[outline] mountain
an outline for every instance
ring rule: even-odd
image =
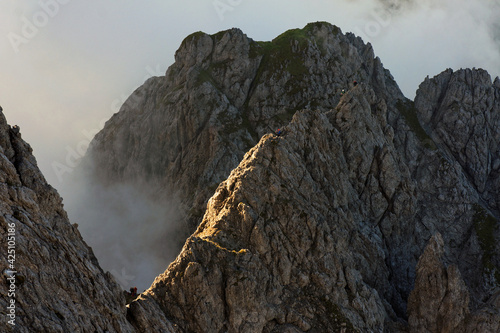
[[[422,83],[418,91],[415,101],[420,122],[432,138],[439,146],[443,154],[448,158],[458,162],[469,180],[491,210],[498,216],[500,212],[500,179],[499,175],[500,165],[499,99],[500,80],[497,76],[492,85],[490,75],[485,70],[463,70],[455,72],[449,69],[432,80],[428,78]]]
[[[177,225],[191,232],[178,256],[144,293],[125,308],[125,300],[111,274],[104,273],[74,227],[69,224],[57,193],[45,183],[27,147],[20,156],[29,156],[30,164],[22,163],[9,148],[20,139],[6,124],[0,129],[6,175],[4,188],[23,186],[36,189],[33,201],[9,204],[40,218],[29,226],[18,217],[19,228],[47,230],[55,244],[46,251],[59,250],[50,258],[61,258],[56,282],[38,274],[24,280],[42,286],[32,298],[38,306],[24,307],[23,325],[36,329],[34,318],[50,318],[45,331],[96,331],[181,332],[500,332],[499,176],[500,172],[500,80],[479,69],[447,70],[433,78],[426,78],[417,91],[415,102],[405,98],[368,43],[330,24],[319,22],[286,32],[269,42],[255,42],[236,28],[211,35],[196,33],[184,39],[166,76],[151,78],[135,91],[92,142],[86,161],[92,181],[109,187],[122,184],[133,185],[158,202],[179,202]],[[39,231],[19,240],[19,250],[33,254],[21,267],[42,267],[48,271],[55,268],[42,254],[47,235]],[[27,164],[31,181],[15,182],[15,175],[23,173]],[[53,282],[66,294],[46,291]],[[96,294],[90,294],[89,288],[99,283]],[[5,195],[2,202],[14,200]]]
[[[218,188],[210,200],[202,223],[186,243],[180,255],[141,297],[130,305],[131,316],[139,329],[157,324],[148,313],[159,307],[173,323],[179,324],[183,331],[205,332],[265,332],[340,331],[343,326],[349,331],[403,331],[408,317],[411,332],[473,331],[479,327],[484,331],[497,332],[499,320],[498,257],[496,235],[484,235],[485,229],[498,231],[498,221],[480,205],[481,199],[458,163],[448,161],[429,138],[419,138],[408,123],[417,118],[408,105],[392,109],[366,84],[361,83],[342,97],[337,107],[329,111],[305,110],[296,112],[282,136],[264,135],[258,144],[246,154],[242,162]]]
[[[157,196],[178,199],[190,231],[193,232],[201,220],[208,200],[216,188],[240,162],[244,154],[257,143],[262,135],[287,124],[298,109],[330,110],[338,104],[341,90],[349,88],[354,80],[366,82],[380,90],[380,94],[403,98],[395,82],[376,57],[371,46],[352,34],[343,35],[339,28],[329,24],[313,23],[304,28],[287,31],[270,42],[255,42],[236,28],[210,36],[200,32],[188,36],[175,54],[176,60],[164,77],[153,77],[135,91],[95,138],[89,154],[95,166],[95,174],[99,182],[124,182],[146,186]]]
[[[83,240],[78,230],[78,226],[69,222],[60,197],[55,190],[48,184],[38,168],[30,146],[21,137],[19,127],[8,125],[0,107],[0,194],[1,226],[0,230],[3,248],[0,252],[3,282],[0,286],[0,303],[3,319],[1,332],[103,332],[107,331],[122,332],[133,332],[133,328],[125,318],[126,312],[124,295],[112,275],[102,270],[92,251]]]

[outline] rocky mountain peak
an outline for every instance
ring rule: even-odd
[[[417,275],[415,283],[415,288],[409,296],[408,305],[410,332],[471,332],[475,331],[496,332],[500,329],[500,324],[498,310],[500,306],[500,289],[490,300],[489,306],[496,311],[496,315],[492,315],[495,311],[484,309],[471,313],[470,296],[466,285],[457,266],[453,265],[447,265],[444,261],[444,242],[442,236],[438,233],[431,238],[419,260],[417,267]]]
[[[150,79],[139,89],[96,137],[91,152],[98,176],[117,181],[139,182],[154,180],[153,193],[175,193],[192,232],[198,229],[185,245],[179,257],[140,300],[130,306],[137,328],[153,325],[147,313],[159,308],[171,322],[187,330],[276,331],[288,329],[307,330],[307,326],[334,329],[336,319],[359,329],[379,331],[382,327],[396,327],[408,317],[407,301],[417,276],[417,262],[431,236],[442,233],[446,262],[457,267],[470,291],[472,312],[485,306],[479,299],[491,298],[498,283],[488,277],[498,271],[498,252],[483,230],[496,230],[495,188],[488,179],[498,179],[494,170],[498,125],[498,98],[486,72],[479,70],[447,71],[421,84],[414,103],[404,97],[388,71],[382,65],[370,45],[328,23],[319,22],[285,32],[269,42],[255,42],[236,28],[211,35],[199,32],[186,37],[176,54],[176,61],[163,77]],[[485,115],[483,104],[489,107],[490,130],[482,134],[479,115],[469,136],[481,138],[474,149],[456,135],[451,123],[447,132],[437,128],[452,118],[438,116],[444,101],[452,100],[455,93],[465,113]],[[323,295],[331,295],[316,314],[290,304],[290,299],[300,299],[311,305]],[[461,141],[470,149],[489,157],[478,160],[461,158],[460,150],[446,146]],[[264,299],[244,297],[245,307],[238,298],[243,294],[232,284],[233,276],[241,276],[246,294],[267,295]],[[339,310],[325,322],[315,316],[333,307]],[[304,259],[317,260],[316,254],[328,261],[313,267]],[[285,133],[277,138],[268,133],[279,127]],[[288,248],[302,248],[302,253],[289,253]],[[449,133],[447,140],[440,139],[436,133]],[[306,223],[311,232],[310,236],[301,231]],[[339,277],[337,288],[328,277]],[[467,90],[477,95],[469,103]],[[477,176],[467,169],[476,164]],[[309,286],[307,297],[301,294],[304,286]],[[270,291],[260,289],[271,282]],[[302,281],[291,281],[292,277],[301,277]],[[260,308],[257,318],[251,312]]]
[[[419,118],[435,142],[448,154],[458,161],[491,209],[495,211],[498,217],[500,205],[500,180],[499,176],[500,164],[500,135],[498,128],[500,121],[500,82],[498,78],[492,83],[490,75],[484,70],[467,69],[454,72],[450,69],[431,79],[427,78],[420,86],[415,100],[419,113]]]
[[[123,296],[110,274],[104,274],[74,226],[69,225],[58,196],[41,177],[27,145],[8,127],[0,128],[0,140],[5,157],[5,219],[15,219],[28,235],[21,248],[40,254],[25,260],[36,295],[22,310],[29,314],[22,323],[39,330],[76,331],[94,326],[96,331],[181,332],[453,332],[498,331],[500,277],[498,190],[499,84],[481,70],[446,71],[421,83],[415,102],[405,98],[368,43],[327,23],[318,22],[286,32],[269,42],[253,41],[236,28],[215,34],[194,33],[184,40],[165,76],[152,78],[136,90],[94,139],[86,161],[92,164],[92,181],[111,186],[124,183],[164,204],[176,199],[179,209],[178,225],[188,225],[191,233],[177,257],[147,290],[125,308]],[[61,273],[56,281],[35,268],[48,266],[47,253],[61,258]],[[39,289],[57,282],[63,291],[58,296]],[[80,304],[90,309],[85,319],[78,315]],[[22,207],[25,217],[16,216],[12,207]],[[18,195],[19,187],[32,190]],[[35,302],[43,305],[28,311]]]
[[[460,327],[494,329],[499,315],[496,306],[479,302],[469,303],[469,294],[494,299],[499,287],[488,291],[473,284],[485,285],[486,276],[473,270],[480,266],[471,263],[481,250],[477,236],[468,232],[478,222],[474,210],[478,205],[463,205],[478,198],[475,189],[469,185],[460,167],[446,162],[436,148],[426,148],[401,114],[393,127],[390,119],[397,116],[397,109],[389,108],[369,85],[362,83],[341,97],[336,108],[325,112],[314,110],[297,111],[281,136],[266,134],[244,157],[240,164],[217,189],[209,202],[202,222],[195,233],[188,239],[180,255],[143,295],[129,307],[134,326],[140,329],[160,324],[147,313],[160,308],[168,320],[161,325],[166,330],[174,324],[187,331],[272,332],[335,331],[404,331],[407,313],[410,321],[409,329],[416,332],[425,327],[432,332]],[[413,169],[412,158],[401,156],[400,149],[417,155],[417,160],[426,162]],[[440,201],[440,194],[455,190],[455,195]],[[442,219],[456,221],[452,231]],[[427,275],[438,282],[429,286]],[[435,231],[444,233],[434,237],[427,243]],[[406,141],[406,149],[398,145]],[[439,316],[431,309],[440,309]],[[450,266],[443,269],[445,260]],[[464,279],[459,267],[463,267]],[[487,324],[479,324],[486,318]]]
[[[286,125],[296,111],[305,108],[327,110],[336,107],[343,91],[350,90],[354,81],[369,82],[382,96],[392,96],[395,100],[404,98],[389,72],[383,68],[379,59],[374,56],[372,47],[351,34],[343,35],[338,27],[322,22],[309,24],[305,28],[289,30],[269,42],[255,42],[236,28],[211,35],[199,32],[186,37],[176,54],[176,61],[167,71],[166,76],[150,79],[132,95],[94,140],[90,154],[98,178],[106,182],[110,180],[137,183],[152,182],[151,186],[168,196],[175,193],[184,208],[181,215],[187,216],[192,232],[200,220],[205,205],[216,186],[228,176],[230,171],[237,166],[246,151],[256,144],[261,136],[270,131]]]

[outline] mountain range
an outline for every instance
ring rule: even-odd
[[[4,269],[5,284],[0,285],[2,309],[8,309],[10,279],[15,275],[16,329],[21,332],[500,332],[500,81],[481,69],[447,70],[422,82],[413,101],[405,97],[369,44],[329,23],[319,22],[288,31],[268,42],[254,41],[237,28],[210,35],[198,31],[183,41],[164,77],[152,77],[136,90],[93,140],[84,163],[89,181],[106,186],[124,184],[138,188],[158,203],[174,201],[179,209],[174,222],[177,231],[164,236],[165,243],[177,243],[179,255],[149,287],[128,305],[114,277],[101,268],[90,247],[84,242],[76,225],[70,223],[57,192],[45,181],[27,144],[16,129],[0,118],[2,238],[7,238],[9,224],[16,224],[16,273]]]

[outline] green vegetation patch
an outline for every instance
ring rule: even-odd
[[[197,78],[196,83],[196,87],[198,87],[204,83],[206,82],[210,82],[214,87],[218,87],[217,86],[214,80],[209,71],[201,69],[200,68]]]
[[[261,58],[260,64],[250,90],[249,96],[253,95],[251,90],[264,80],[280,80],[286,77],[285,88],[286,94],[292,96],[302,93],[307,84],[305,79],[310,72],[305,64],[305,55],[310,48],[318,48],[322,51],[324,42],[323,38],[315,36],[316,31],[326,26],[336,35],[342,31],[337,27],[325,22],[308,23],[303,29],[292,29],[285,32],[271,41],[250,41],[249,58]],[[230,59],[222,62],[212,63],[205,69],[199,69],[196,86],[209,82],[217,89],[219,89],[215,80],[231,63]],[[219,119],[224,126],[224,134],[228,135],[243,129],[247,130],[255,141],[259,139],[251,121],[248,119],[247,112],[243,112],[241,120],[236,122],[232,119],[223,119],[224,115]],[[276,116],[280,122],[289,122],[296,111],[306,106],[306,102],[299,105],[291,105],[290,109]],[[197,32],[187,37],[182,43],[193,41],[204,36],[204,32]],[[226,31],[209,36],[215,41],[220,40]],[[243,108],[247,110],[249,99],[244,103]]]
[[[278,36],[272,42],[268,59],[268,66],[273,70],[278,70],[285,66],[285,68],[292,76],[302,76],[308,74],[307,68],[304,64],[304,60],[303,53],[310,47],[310,43],[314,40],[311,34],[309,36],[309,30],[305,29],[295,29],[289,30]]]
[[[256,77],[257,81],[265,71],[274,74],[279,74],[285,70],[294,76],[302,76],[308,73],[307,68],[304,64],[304,60],[302,54],[308,46],[308,40],[300,28],[288,31],[277,37],[271,42],[258,42],[252,43],[250,50],[250,57],[262,56],[260,67]]]
[[[304,64],[302,53],[309,47],[315,44],[322,51],[324,42],[322,38],[315,38],[314,31],[320,29],[324,26],[329,26],[335,36],[342,32],[338,27],[326,22],[316,22],[307,24],[303,29],[292,29],[285,32],[269,42],[258,41],[250,43],[250,50],[249,54],[250,58],[263,57],[261,65],[264,69],[276,72],[285,69],[294,76],[298,76],[307,74],[307,68]],[[184,39],[181,45],[184,46],[187,42],[196,40],[207,34],[199,31],[190,35]],[[209,36],[215,41],[220,40],[227,31],[222,31]],[[222,66],[227,64],[212,64],[213,68]]]
[[[187,36],[181,43],[181,48],[185,46],[188,42],[193,41],[200,38],[201,37],[206,35],[207,34],[201,31],[197,31]]]
[[[301,29],[292,29],[285,32],[278,36],[270,42],[256,42],[252,43],[250,51],[250,57],[264,56],[261,65],[264,70],[274,72],[278,72],[284,69],[294,76],[300,76],[308,74],[307,68],[304,64],[304,60],[303,53],[310,47],[316,46],[321,50],[323,50],[324,39],[320,38],[316,38],[313,33],[318,29],[325,25],[331,26],[334,34],[337,34],[341,32],[339,28],[328,23],[324,22],[315,22],[307,25]]]
[[[473,220],[475,229],[481,248],[483,251],[483,256],[482,263],[486,273],[494,272],[497,285],[500,285],[500,269],[494,262],[494,256],[497,255],[496,250],[495,232],[499,229],[499,224],[496,218],[487,213],[485,209],[478,204],[473,204],[474,213]]]
[[[306,79],[309,74],[309,70],[305,63],[305,55],[311,48],[318,49],[323,55],[324,49],[324,38],[315,35],[316,31],[327,25],[334,34],[342,33],[339,28],[324,22],[317,22],[306,25],[303,29],[292,29],[285,32],[278,36],[270,42],[251,42],[249,56],[252,58],[261,57],[260,65],[253,83],[252,84],[253,88],[263,81],[266,80],[280,81],[288,73],[285,84],[286,95],[293,96],[301,93],[307,85]],[[306,105],[302,105],[292,106],[290,112],[295,111]],[[288,113],[285,118],[290,118]]]
[[[429,135],[425,131],[421,125],[418,119],[417,115],[417,111],[413,101],[409,100],[397,100],[396,107],[404,117],[406,122],[410,128],[416,135],[419,140],[425,147],[429,149],[436,150],[437,148],[435,144]]]

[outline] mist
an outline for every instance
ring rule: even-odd
[[[365,21],[352,31],[374,45],[376,55],[380,57],[386,68],[390,70],[406,97],[413,99],[419,85],[427,75],[434,76],[448,68],[455,70],[462,68],[482,68],[488,71],[493,79],[500,74],[500,1],[482,0],[477,1],[455,0],[434,1],[430,0],[380,0],[376,2],[370,1],[375,6],[364,15]]]
[[[433,76],[448,68],[457,69],[469,67],[484,68],[494,77],[500,75],[500,1],[432,0],[320,0],[304,1],[194,0],[187,2],[153,0],[146,3],[127,1],[121,3],[68,0],[44,0],[34,1],[2,0],[0,9],[0,102],[9,123],[19,125],[24,139],[32,146],[40,168],[47,179],[61,194],[72,223],[77,223],[85,241],[92,247],[103,269],[111,271],[125,290],[135,285],[141,291],[149,286],[156,275],[164,271],[175,257],[184,240],[173,229],[179,218],[176,203],[148,200],[155,195],[146,188],[120,184],[110,188],[91,182],[81,171],[81,161],[93,137],[120,107],[129,95],[149,77],[162,75],[173,62],[175,52],[185,37],[196,31],[213,33],[237,26],[253,40],[270,40],[288,29],[300,28],[313,21],[327,21],[340,27],[344,33],[352,32],[373,45],[375,53],[390,71],[405,95],[413,99],[416,89],[426,76]]]
[[[65,205],[72,223],[77,223],[79,231],[86,242],[91,246],[103,269],[112,273],[117,281],[125,291],[134,286],[141,292],[149,287],[157,275],[161,274],[176,257],[187,236],[180,218],[178,207],[174,202],[163,200],[159,201],[147,185],[118,184],[106,186],[97,182],[82,168],[76,168],[71,183],[74,195],[65,198]]]

